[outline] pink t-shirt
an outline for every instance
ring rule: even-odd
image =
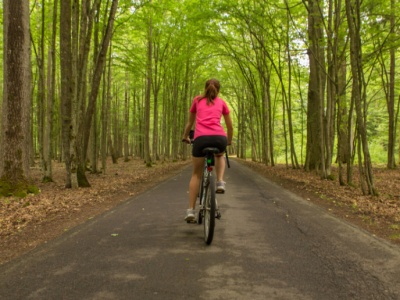
[[[230,112],[228,107],[224,100],[220,98],[215,98],[213,104],[207,105],[207,100],[208,99],[204,98],[199,101],[200,97],[195,97],[192,103],[190,110],[191,113],[196,113],[196,125],[194,139],[200,136],[213,135],[227,136],[221,123],[221,119],[222,115],[226,115]]]

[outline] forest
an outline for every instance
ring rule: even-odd
[[[283,163],[287,167],[314,172],[322,178],[335,180],[341,185],[351,185],[355,168],[360,176],[363,195],[374,195],[378,193],[374,183],[373,164],[395,169],[400,158],[398,120],[400,99],[398,69],[399,29],[398,0],[383,0],[377,6],[375,1],[343,0],[283,0],[145,0],[3,0],[0,8],[3,27],[1,40],[1,104],[0,191],[2,195],[16,194],[22,188],[32,193],[29,169],[34,163],[39,164],[45,181],[52,181],[52,163],[56,161],[65,163],[65,187],[90,187],[86,172],[107,172],[107,158],[128,160],[137,156],[150,168],[155,162],[184,160],[190,157],[190,148],[180,140],[193,97],[202,93],[206,79],[217,78],[221,83],[221,98],[226,100],[231,110],[234,124],[234,141],[229,154],[271,166]],[[337,178],[332,175],[332,167],[339,169]]]

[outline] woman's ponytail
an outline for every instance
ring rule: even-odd
[[[207,105],[210,105],[218,95],[219,93],[220,88],[220,84],[218,80],[214,79],[211,79],[207,81],[205,85],[205,89],[204,93],[200,99],[205,98],[207,99]]]

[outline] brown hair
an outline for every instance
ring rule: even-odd
[[[217,96],[220,90],[220,84],[218,80],[216,79],[210,79],[206,81],[204,93],[198,98],[199,100],[197,101],[199,101],[204,98],[208,99],[207,100],[207,105],[210,105],[211,102],[212,104],[214,100]]]

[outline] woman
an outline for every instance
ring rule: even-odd
[[[201,151],[207,147],[215,147],[219,149],[220,153],[215,155],[215,167],[217,179],[216,193],[225,193],[225,183],[223,179],[225,167],[225,160],[223,155],[227,145],[231,145],[233,131],[232,122],[229,109],[225,101],[218,97],[220,89],[220,84],[218,80],[214,79],[209,79],[205,85],[205,89],[203,94],[194,98],[190,109],[189,120],[185,127],[183,137],[183,141],[190,143],[189,133],[195,122],[195,131],[192,152],[192,157],[193,171],[189,186],[189,208],[187,211],[185,219],[187,222],[195,220],[195,209],[196,201],[199,190],[199,186],[203,170],[204,162],[204,155]],[[226,133],[220,122],[223,115],[227,129]]]

